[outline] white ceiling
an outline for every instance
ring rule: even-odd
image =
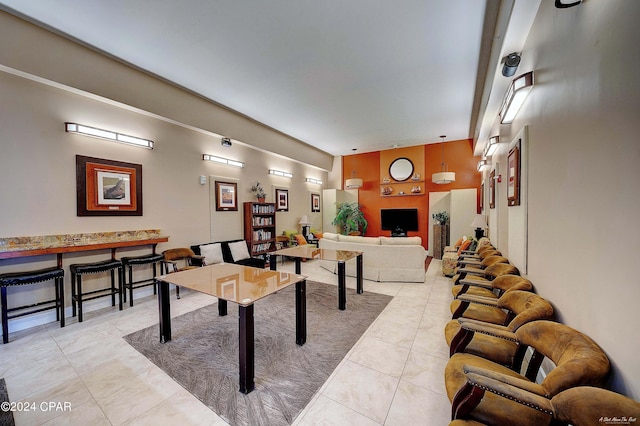
[[[400,146],[439,142],[439,135],[446,134],[449,141],[474,137],[475,127],[472,116],[479,58],[490,53],[480,51],[486,0],[323,0],[319,1],[261,0],[236,1],[232,0],[0,0],[7,7],[26,17],[202,95],[293,137],[335,155],[348,154],[355,148],[362,152]]]

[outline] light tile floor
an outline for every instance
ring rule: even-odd
[[[134,307],[122,311],[112,308],[86,313],[83,324],[70,318],[65,329],[53,323],[12,334],[10,344],[0,345],[0,376],[5,378],[11,399],[35,410],[14,412],[16,425],[139,425],[189,424],[198,425],[226,425],[224,421],[123,340],[121,336],[158,323],[157,300],[152,296],[137,299]],[[343,360],[293,424],[300,425],[448,425],[450,416],[450,404],[445,392],[443,373],[449,354],[442,329],[450,318],[451,280],[442,275],[440,261],[433,259],[426,274],[424,283],[378,283],[364,280],[365,290],[387,294],[394,298]],[[181,301],[172,302],[172,316],[177,316],[212,303],[211,297],[184,290]],[[312,280],[336,284],[336,276],[320,267],[314,260],[302,264],[303,273]],[[280,270],[293,271],[293,262],[278,266]],[[355,280],[348,277],[347,285],[355,289]]]

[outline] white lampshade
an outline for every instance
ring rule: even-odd
[[[486,228],[486,220],[485,216],[480,214],[476,214],[471,224],[471,227],[475,229],[479,228],[482,229]]]
[[[311,222],[308,215],[303,215],[299,223],[299,224],[303,225],[307,225],[311,224]]]
[[[345,185],[346,189],[357,189],[363,186],[363,180],[359,178],[350,178],[345,181]]]
[[[455,172],[438,172],[440,173],[436,173],[432,174],[432,182],[438,184],[447,184],[453,182],[455,182]]]

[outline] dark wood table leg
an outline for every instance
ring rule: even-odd
[[[301,274],[301,266],[302,258],[298,257],[296,257],[295,260],[295,273],[297,274]]]
[[[277,255],[273,254],[270,254],[270,261],[269,267],[270,265],[270,270],[275,271],[277,270]]]
[[[346,310],[346,267],[345,262],[341,261],[342,262],[338,262],[338,306],[339,310]]]
[[[160,343],[165,343],[171,340],[171,329],[170,306],[170,300],[169,283],[161,280],[156,280],[158,288],[159,316],[160,338]]]
[[[356,257],[356,264],[357,270],[356,274],[357,284],[357,293],[359,294],[363,294],[363,255],[361,254]]]
[[[254,351],[254,306],[252,304],[247,306],[239,306],[239,378],[240,392],[247,394],[254,390],[255,386],[254,379],[255,368]]]
[[[219,316],[226,316],[227,314],[227,302],[226,300],[218,299],[218,308]]]
[[[301,346],[306,342],[307,329],[306,326],[306,280],[304,280],[296,283],[296,343]]]

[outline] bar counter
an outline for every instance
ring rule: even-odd
[[[0,259],[5,259],[52,254],[58,254],[58,265],[62,266],[62,253],[78,252],[107,249],[112,249],[112,257],[115,258],[115,252],[116,248],[149,245],[153,246],[153,253],[158,243],[167,242],[169,237],[160,235],[160,230],[138,230],[136,231],[121,231],[74,234],[49,235],[41,236],[0,238]]]

